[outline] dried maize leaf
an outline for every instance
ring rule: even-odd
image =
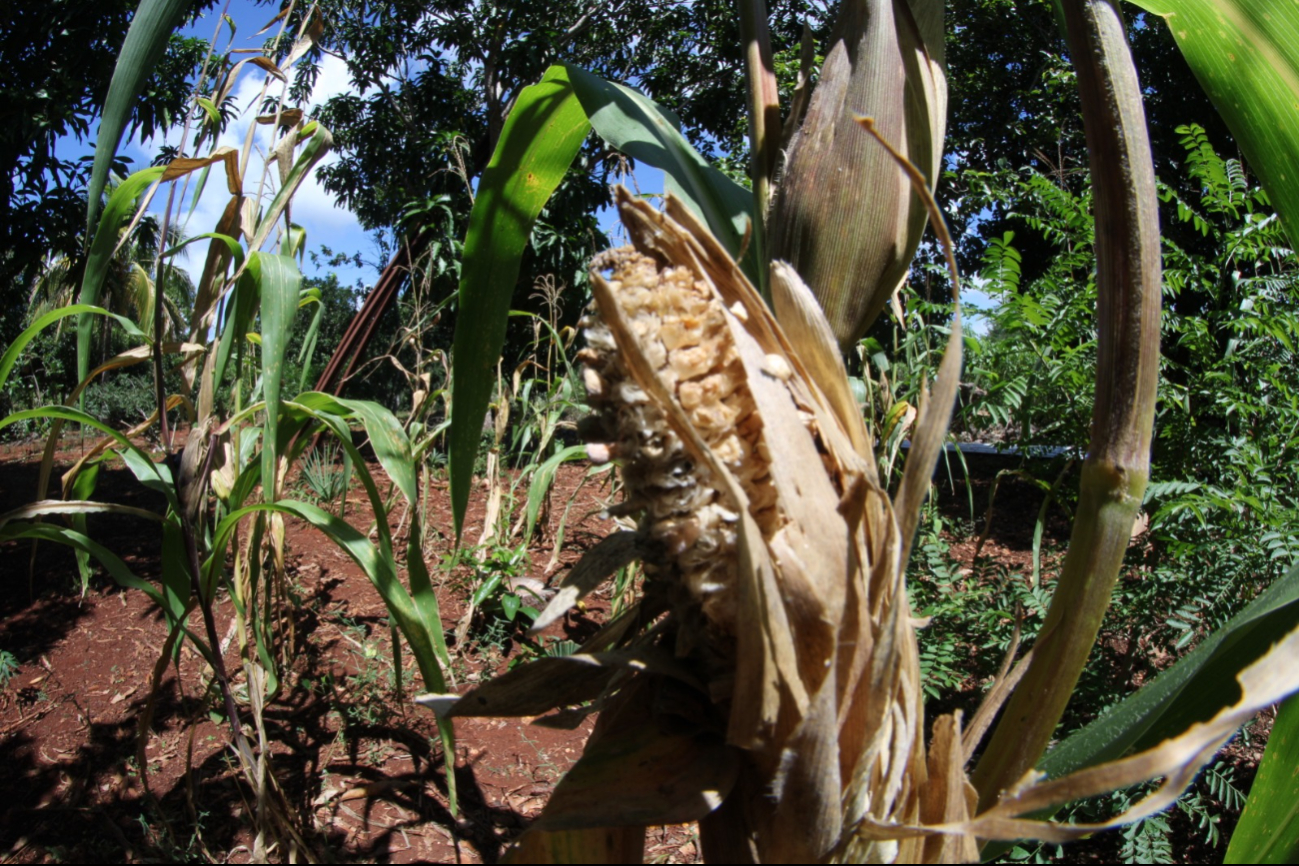
[[[426,694],[415,697],[415,701],[431,709],[441,717],[460,716],[466,717],[481,716],[523,717],[540,715],[559,708],[583,703],[598,698],[617,671],[613,668],[579,662],[569,662],[570,657],[539,659],[530,664],[516,668],[472,690],[465,695],[447,694]]]
[[[829,674],[816,694],[805,716],[785,744],[780,754],[781,761],[770,779],[771,796],[756,802],[761,808],[755,821],[757,844],[765,862],[795,863],[817,862],[839,842],[842,829],[842,793],[834,665],[829,665]],[[760,758],[755,762],[761,768],[764,762]]]
[[[965,759],[962,744],[960,714],[944,715],[935,720],[928,752],[928,779],[921,791],[920,815],[923,822],[932,825],[965,822],[977,808],[977,793],[969,783],[964,772]],[[976,839],[970,834],[932,836],[924,841],[919,861],[925,863],[972,863],[978,860],[979,851]]]
[[[648,717],[637,727],[620,731],[617,737],[605,737],[588,747],[576,765],[567,773],[556,788],[536,826],[547,831],[604,827],[673,824],[701,819],[716,808],[732,788],[740,765],[739,751],[725,744],[721,734],[702,732],[678,734],[665,731],[660,721]]]
[[[507,672],[473,689],[465,695],[425,695],[417,697],[415,701],[430,707],[443,717],[519,717],[536,716],[557,709],[587,702],[600,696],[619,672],[645,672],[679,680],[697,689],[703,687],[690,669],[664,651],[651,647],[637,647],[592,654],[578,653],[566,656],[541,658]]]
[[[772,263],[770,284],[775,314],[792,343],[798,347],[798,355],[807,366],[806,374],[823,392],[835,416],[849,436],[856,451],[868,468],[874,469],[872,444],[859,407],[848,383],[847,372],[835,338],[815,297],[793,268],[784,262]]]
[[[625,566],[638,557],[637,536],[635,532],[625,531],[608,536],[586,553],[563,581],[559,590],[536,619],[529,631],[535,635],[563,616],[576,603],[619,569]]]
[[[704,694],[668,680],[639,677],[612,698],[599,718],[581,758],[560,782],[535,826],[542,831],[674,823],[700,819],[716,808],[730,791],[741,768],[740,751],[724,743],[720,714]]]

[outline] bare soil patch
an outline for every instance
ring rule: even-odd
[[[251,853],[247,795],[227,745],[228,728],[199,656],[187,647],[162,676],[141,763],[137,756],[138,726],[152,693],[151,678],[167,632],[163,617],[140,592],[124,591],[100,574],[83,597],[72,552],[57,545],[0,545],[0,647],[19,663],[0,696],[0,851],[8,862],[248,861]],[[292,627],[285,629],[283,686],[265,714],[274,748],[273,773],[306,830],[317,857],[346,862],[493,862],[541,809],[554,785],[580,754],[592,722],[564,732],[512,720],[459,720],[455,780],[459,795],[459,814],[451,813],[440,743],[430,713],[408,699],[419,678],[408,652],[403,654],[402,694],[398,695],[385,605],[360,569],[320,533],[297,520],[287,520],[287,568],[296,602]],[[549,509],[528,549],[527,577],[553,586],[585,550],[614,528],[598,514],[609,492],[606,481],[584,480],[585,465],[561,466]],[[1020,574],[1031,565],[1032,523],[1043,496],[1033,484],[1003,478],[992,527],[979,555]],[[445,630],[451,636],[464,613],[472,579],[466,566],[439,567],[452,552],[450,504],[444,480],[431,487],[425,557],[434,573]],[[488,632],[476,624],[452,651],[462,689],[538,652],[515,631]],[[91,517],[90,534],[120,555],[142,579],[159,579],[160,532],[148,521],[106,515]],[[0,446],[0,513],[35,499],[40,444]],[[612,606],[607,587],[550,629],[540,642],[584,639],[604,622]],[[646,862],[698,862],[698,843],[690,827],[651,828],[646,845]],[[953,558],[972,560],[987,505],[987,491],[1000,463],[971,467],[976,523],[951,537]],[[119,462],[102,471],[97,498],[160,510],[161,498],[142,488]],[[1267,737],[1264,718],[1246,747],[1237,742],[1228,753],[1247,785]],[[965,479],[941,486],[942,508],[954,527],[970,512]],[[1187,827],[1180,862],[1220,861],[1223,851],[1199,844],[1195,827]],[[1112,836],[1069,851],[1072,862],[1111,859],[1119,842]],[[345,518],[364,531],[375,518],[355,486],[348,498]],[[479,538],[488,491],[479,485],[471,500],[465,540]],[[1068,521],[1059,513],[1047,524],[1051,543],[1058,547],[1067,539]],[[55,477],[77,458],[79,442],[67,437]],[[568,502],[572,501],[556,567],[547,569]],[[215,609],[220,632],[233,620],[227,599]],[[401,544],[405,517],[399,507],[390,518]],[[237,670],[238,646],[230,646],[225,661]],[[977,683],[957,700],[977,702]]]
[[[186,646],[163,676],[145,746],[146,774],[137,761],[137,731],[167,630],[162,615],[142,593],[122,590],[103,575],[81,596],[73,553],[55,544],[0,546],[0,646],[19,662],[0,698],[0,795],[8,805],[0,821],[0,849],[11,862],[152,860],[162,858],[246,861],[250,853],[246,797],[227,745],[228,729],[197,654]],[[555,783],[579,756],[592,722],[568,732],[504,720],[457,721],[456,780],[460,814],[452,816],[439,738],[430,713],[408,700],[419,677],[409,652],[403,653],[402,695],[397,695],[386,607],[362,571],[324,536],[298,519],[286,520],[287,569],[297,602],[280,693],[266,712],[276,778],[309,830],[316,852],[338,860],[372,862],[492,862],[543,806]],[[599,481],[583,481],[584,465],[560,467],[547,517],[530,549],[526,577],[553,582],[612,526],[597,515],[609,490]],[[450,507],[445,481],[431,486],[427,552],[449,638],[465,611],[470,569],[436,567],[453,552]],[[487,634],[475,621],[461,646],[451,646],[461,689],[535,653],[518,629]],[[160,534],[150,521],[96,514],[89,531],[146,580],[159,578]],[[25,443],[0,448],[0,513],[36,499],[40,445]],[[163,505],[119,464],[103,469],[96,498],[158,510]],[[611,601],[601,592],[539,639],[581,641],[603,623]],[[368,528],[375,518],[355,484],[344,513],[353,526]],[[480,533],[487,490],[479,486],[470,505],[466,538]],[[651,848],[671,838],[674,857],[689,845],[683,829],[660,830]],[[54,481],[80,454],[74,436],[59,455]],[[561,517],[572,500],[557,565],[548,572]],[[220,632],[233,618],[225,599],[215,609]],[[391,525],[403,544],[405,515],[396,508]],[[238,646],[225,653],[228,667],[238,670]]]

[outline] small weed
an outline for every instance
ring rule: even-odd
[[[356,660],[357,672],[348,676],[343,687],[346,697],[338,706],[348,723],[353,725],[374,726],[382,724],[390,719],[392,711],[386,695],[395,690],[396,683],[389,657],[378,642],[373,639],[368,628],[348,617],[337,616],[336,621],[342,636],[350,645],[347,650]],[[338,695],[331,677],[327,675],[319,683],[322,693]]]
[[[10,652],[6,650],[0,650],[0,689],[7,689],[12,678],[18,673],[19,665],[15,656]]]
[[[516,579],[524,576],[529,565],[527,545],[522,545],[517,548],[497,546],[476,567],[476,586],[471,601],[482,614],[489,627],[496,621],[502,620],[513,624],[521,612],[529,623],[539,615],[539,610],[534,605],[541,601],[525,587],[516,588]]]
[[[347,467],[337,465],[337,449],[333,447],[321,447],[311,452],[304,461],[301,472],[301,478],[307,492],[319,503],[330,504],[341,497],[346,490],[349,480]]]

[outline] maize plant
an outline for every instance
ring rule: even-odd
[[[29,409],[0,419],[0,428],[29,419],[51,420],[36,501],[0,515],[0,542],[22,539],[60,543],[75,549],[85,582],[93,556],[120,586],[144,592],[161,609],[169,630],[152,672],[152,688],[140,717],[137,759],[147,791],[145,747],[163,678],[187,641],[207,665],[229,727],[231,747],[250,795],[254,836],[249,855],[260,863],[277,853],[290,861],[316,858],[270,768],[271,750],[263,710],[286,686],[283,674],[295,648],[292,597],[285,567],[285,514],[317,527],[363,570],[390,611],[395,655],[404,636],[427,688],[443,689],[449,661],[433,586],[424,560],[420,519],[410,524],[404,567],[398,562],[386,504],[352,437],[351,423],[364,427],[379,462],[411,509],[419,503],[416,463],[407,431],[390,411],[374,403],[303,390],[290,400],[283,383],[290,335],[299,308],[318,304],[312,334],[320,325],[320,290],[304,288],[295,256],[303,255],[304,231],[289,219],[291,198],[333,142],[328,130],[282,102],[261,123],[276,131],[271,151],[258,167],[250,133],[242,150],[218,146],[205,156],[189,157],[188,126],[176,159],[135,173],[116,187],[97,215],[98,193],[91,194],[91,219],[97,216],[79,301],[41,315],[0,355],[0,389],[29,342],[65,317],[77,316],[80,381],[64,405]],[[165,342],[162,324],[162,277],[178,249],[160,253],[150,322],[136,322],[96,305],[124,225],[140,219],[159,186],[172,183],[162,235],[189,191],[175,187],[216,166],[223,172],[230,198],[213,232],[190,239],[208,241],[208,252],[185,342]],[[285,495],[289,474],[315,435],[337,436],[346,460],[355,470],[375,515],[374,541],[333,514]],[[125,433],[75,407],[80,395],[106,372],[150,360],[155,363],[158,400],[153,417]],[[160,585],[139,578],[123,560],[88,535],[86,516],[97,513],[128,514],[159,526],[163,550]],[[217,80],[217,92],[229,94],[244,70],[265,75],[261,97],[313,44],[320,17],[314,6],[280,64],[261,54],[232,63]],[[166,499],[160,511],[93,500],[101,461],[119,456],[141,484]],[[65,422],[104,434],[63,476],[62,498],[45,499]],[[135,346],[91,371],[87,349],[95,315],[117,324]],[[173,26],[141,11],[130,36],[164,44]],[[162,391],[163,355],[180,356],[184,391],[169,395]],[[184,407],[192,428],[183,448],[173,448],[167,413]],[[149,69],[128,40],[113,85]],[[130,439],[158,423],[164,452],[160,462]],[[231,622],[222,640],[216,622],[219,588],[232,602]],[[279,186],[262,209],[253,205],[274,171]],[[449,770],[454,756],[450,726],[439,725]],[[97,158],[110,162],[116,141],[103,139]],[[237,636],[236,665],[227,663],[227,648]],[[457,808],[454,778],[449,774],[449,806]],[[42,521],[62,517],[69,525]]]
[[[647,577],[636,606],[609,622],[576,655],[538,660],[464,694],[420,698],[446,716],[538,717],[537,724],[568,726],[599,712],[584,754],[510,855],[516,862],[640,862],[646,825],[697,821],[707,862],[972,862],[986,841],[1036,838],[1060,841],[1130,822],[1170,805],[1204,762],[1258,709],[1299,688],[1299,671],[1282,660],[1299,650],[1293,586],[1259,599],[1234,627],[1261,627],[1262,648],[1231,667],[1230,697],[1214,697],[1174,733],[1160,719],[1186,715],[1180,692],[1153,688],[1050,754],[1051,781],[1035,770],[1095,641],[1148,475],[1158,352],[1159,242],[1152,167],[1137,82],[1117,8],[1107,0],[1068,0],[1062,5],[1077,69],[1096,195],[1100,347],[1091,444],[1070,552],[1036,644],[1016,666],[1009,657],[968,730],[959,714],[924,722],[916,632],[902,576],[960,374],[960,312],[954,312],[951,339],[930,395],[922,403],[898,490],[881,486],[874,444],[849,388],[839,348],[864,332],[903,279],[927,209],[941,239],[946,236],[931,197],[944,125],[940,5],[925,0],[847,0],[810,105],[801,93],[792,109],[784,168],[776,172],[781,141],[761,3],[740,2],[750,77],[753,197],[711,171],[650,100],[571,67],[556,67],[520,96],[483,179],[466,243],[456,341],[452,493],[461,520],[481,410],[530,224],[592,127],[612,146],[666,170],[668,196],[663,213],[619,190],[616,201],[631,243],[591,262],[594,300],[581,359],[593,417],[586,423],[592,460],[618,462],[626,498],[610,512],[636,519],[636,530],[618,532],[594,547],[566,580],[536,625],[545,627],[629,560],[641,559]],[[1157,792],[1105,825],[1057,825],[1044,820],[1059,805],[1163,776]],[[1189,697],[1222,644],[1205,647],[1169,672]],[[968,768],[999,710],[1005,711],[975,770]]]
[[[900,487],[886,491],[838,351],[868,328],[903,280],[928,213],[942,236],[932,199],[945,125],[941,3],[936,0],[845,0],[815,88],[808,44],[794,100],[782,124],[762,0],[738,0],[749,80],[752,192],[708,165],[651,99],[571,66],[557,66],[519,95],[479,186],[465,246],[454,362],[451,484],[458,527],[462,523],[476,449],[521,257],[534,221],[592,129],[621,153],[665,170],[669,196],[662,214],[620,192],[618,206],[632,243],[592,262],[596,302],[585,323],[591,459],[619,463],[628,497],[616,508],[637,526],[604,539],[575,567],[538,623],[543,627],[625,563],[644,562],[643,597],[569,657],[538,659],[468,693],[424,698],[447,715],[539,716],[542,723],[568,726],[599,712],[587,749],[510,855],[523,862],[640,862],[646,825],[697,820],[705,859],[718,862],[945,862],[976,859],[984,840],[1031,838],[1062,841],[1142,817],[1168,805],[1242,722],[1299,687],[1299,570],[1267,591],[1206,642],[1129,700],[1042,757],[1095,638],[1145,484],[1158,363],[1159,240],[1144,114],[1117,7],[1107,0],[1060,2],[1080,85],[1096,201],[1100,344],[1092,438],[1070,550],[1044,628],[1018,665],[1006,663],[975,718],[923,720],[916,629],[902,576],[961,368],[959,313],[931,395],[922,403]],[[311,432],[332,429],[352,457],[348,419],[366,426],[380,460],[410,503],[417,498],[409,439],[392,416],[372,404],[309,393],[281,398],[284,337],[302,298],[292,255],[303,239],[286,215],[291,194],[328,145],[329,133],[282,106],[268,123],[288,132],[273,150],[282,185],[261,215],[243,190],[251,143],[139,173],[114,192],[98,225],[80,305],[45,315],[0,355],[0,386],[26,343],[59,317],[80,314],[82,388],[88,384],[88,324],[119,229],[149,185],[222,164],[232,197],[214,233],[187,344],[165,344],[158,301],[152,326],[114,317],[140,346],[109,364],[154,360],[162,438],[168,409],[190,398],[162,393],[163,354],[183,354],[187,384],[197,388],[195,427],[176,478],[122,435],[68,405],[12,415],[76,421],[109,434],[89,459],[114,446],[143,483],[166,494],[164,589],[152,587],[83,533],[85,513],[126,508],[87,501],[94,485],[89,462],[70,473],[64,497],[0,515],[0,539],[41,538],[99,557],[118,581],[152,593],[173,627],[154,675],[157,683],[183,634],[213,667],[262,829],[284,824],[285,849],[307,850],[275,810],[260,704],[276,690],[274,582],[283,572],[280,514],[297,514],[323,529],[365,569],[418,658],[427,687],[443,690],[441,624],[415,530],[409,535],[406,590],[382,518],[377,545],[319,509],[279,498],[285,475]],[[1299,206],[1293,162],[1299,119],[1294,12],[1231,0],[1143,0],[1166,19],[1288,221]],[[106,105],[89,198],[89,228],[130,106],[186,5],[178,0],[144,0],[132,25]],[[256,743],[242,731],[211,614],[216,585],[236,598]],[[1164,776],[1161,787],[1126,813],[1101,826],[1054,825],[1039,818],[1063,803]],[[235,393],[231,415],[216,405],[260,318],[261,395]],[[217,90],[227,94],[244,62],[282,81],[324,26],[314,6],[282,63],[265,56],[237,63]],[[1255,831],[1260,859],[1295,848],[1294,815]],[[1002,718],[972,772],[969,765],[1003,703]],[[202,637],[183,625],[196,606],[205,615]],[[279,256],[262,251],[284,216]],[[360,472],[377,515],[384,511],[372,478]],[[233,579],[222,567],[232,545],[237,556]],[[253,853],[261,860],[272,849],[260,833]],[[32,519],[68,515],[71,529]]]

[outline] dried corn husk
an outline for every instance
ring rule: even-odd
[[[511,855],[517,862],[561,862],[573,857],[634,862],[644,826],[698,820],[708,862],[974,862],[979,838],[1072,838],[1086,831],[1019,818],[1023,814],[1161,774],[1188,781],[1237,718],[1299,684],[1299,673],[1276,663],[1247,683],[1242,703],[1179,740],[1125,761],[1043,784],[1031,776],[985,814],[973,815],[978,797],[967,781],[960,715],[936,719],[930,749],[925,749],[917,643],[902,578],[906,546],[945,430],[959,365],[959,317],[932,398],[922,399],[906,475],[893,503],[877,483],[870,439],[853,402],[830,328],[809,290],[787,266],[774,267],[772,288],[779,324],[718,242],[673,198],[661,214],[620,189],[617,203],[634,246],[605,252],[592,263],[596,309],[584,322],[588,346],[582,353],[598,455],[621,462],[627,495],[615,511],[639,519],[635,532],[614,534],[576,569],[536,625],[543,628],[632,555],[644,558],[644,598],[570,657],[539,659],[459,696],[427,696],[421,701],[450,716],[540,716],[536,722],[566,727],[597,709],[601,714],[585,751]]]

